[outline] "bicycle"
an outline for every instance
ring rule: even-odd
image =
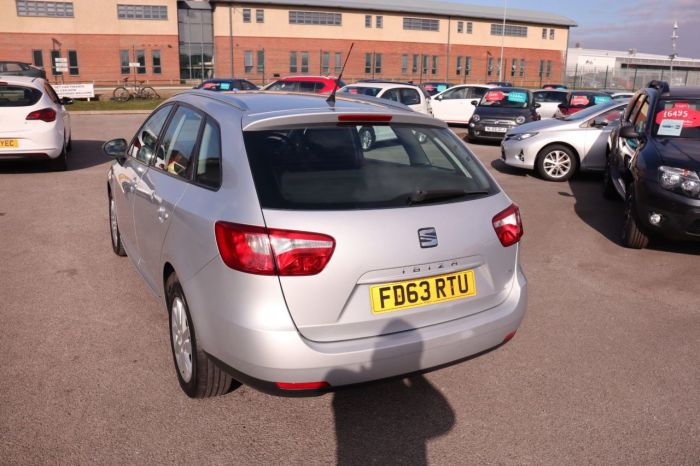
[[[151,86],[143,86],[144,81],[135,81],[131,86],[132,90],[130,90],[125,86],[128,86],[129,77],[124,77],[124,86],[117,87],[113,92],[113,100],[120,102],[126,102],[132,98],[139,99],[153,99],[160,98],[159,94]]]

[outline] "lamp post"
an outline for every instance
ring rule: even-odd
[[[672,48],[672,52],[669,56],[670,60],[670,75],[669,80],[672,86],[673,84],[673,61],[677,56],[677,51],[676,47],[677,39],[680,37],[677,35],[678,25],[677,21],[675,21],[673,27],[673,32],[671,37]]]
[[[504,0],[503,20],[502,25],[502,35],[500,55],[499,66],[499,81],[503,81],[502,72],[503,68],[504,50],[505,28],[506,24],[507,8],[507,0]]]

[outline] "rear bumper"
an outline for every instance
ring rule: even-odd
[[[37,122],[37,125],[33,125],[28,129],[22,131],[4,132],[0,127],[0,139],[14,139],[18,141],[20,147],[14,148],[0,148],[0,159],[13,158],[56,158],[62,153],[64,144],[62,131],[58,128],[58,121],[50,123]]]
[[[657,182],[644,180],[645,181],[635,183],[637,217],[647,231],[672,240],[689,241],[700,241],[700,200],[690,198],[661,188]],[[652,225],[649,221],[649,216],[652,212],[661,214],[664,220],[658,225]]]
[[[426,370],[474,356],[502,344],[507,335],[517,330],[524,315],[527,302],[527,281],[518,267],[507,299],[497,306],[474,315],[417,329],[387,335],[335,342],[314,342],[302,337],[293,325],[285,307],[278,312],[280,322],[270,322],[268,329],[244,328],[215,311],[206,316],[207,323],[201,322],[202,316],[195,318],[195,328],[201,346],[238,380],[269,392],[275,392],[275,382],[304,383],[326,381],[332,388],[383,379]],[[197,290],[200,284],[193,285],[192,281],[183,285],[191,308],[195,311],[206,302],[207,291]],[[201,324],[204,331],[197,328]]]

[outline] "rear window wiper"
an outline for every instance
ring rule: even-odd
[[[409,195],[407,199],[407,205],[415,205],[437,201],[441,201],[471,196],[485,195],[490,194],[490,191],[484,190],[469,191],[467,190],[432,190],[428,191],[418,188]]]

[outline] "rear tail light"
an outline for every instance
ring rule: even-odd
[[[508,208],[504,210],[495,216],[492,221],[494,229],[500,241],[504,247],[507,247],[517,243],[522,237],[524,233],[519,209],[515,204],[511,204]]]
[[[330,236],[314,233],[274,229],[223,222],[219,221],[215,226],[215,231],[218,248],[223,261],[228,267],[247,273],[262,275],[300,276],[315,275],[322,271],[332,256],[335,246],[335,240]]]
[[[504,344],[508,342],[516,335],[516,331],[513,331],[509,333],[504,337],[502,344]]]
[[[27,115],[26,120],[40,120],[46,122],[52,122],[56,120],[56,111],[50,108],[44,108],[46,109],[37,110],[32,112]]]
[[[317,390],[319,389],[330,388],[330,383],[323,381],[319,382],[304,382],[300,383],[282,382],[276,382],[276,386],[280,389],[285,390]]]

